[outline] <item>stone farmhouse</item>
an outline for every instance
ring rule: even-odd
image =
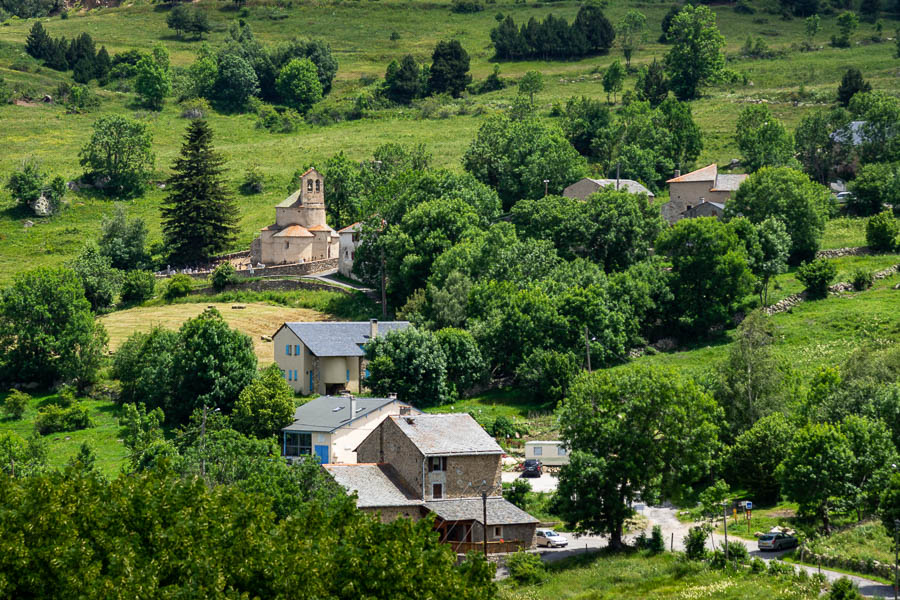
[[[332,395],[344,391],[360,393],[361,383],[367,375],[364,346],[379,334],[407,328],[410,324],[406,321],[380,322],[374,319],[368,322],[285,322],[273,336],[275,361],[284,374],[286,380],[295,392],[305,395],[313,394]]]
[[[301,177],[300,188],[276,206],[276,222],[262,229],[259,236],[251,243],[250,256],[252,265],[262,264],[268,266],[302,263],[337,258],[339,253],[339,234],[326,224],[323,177],[316,169],[310,168]]]
[[[361,222],[357,222],[338,231],[340,237],[339,246],[340,250],[338,266],[339,273],[346,277],[357,279],[352,270],[355,257],[355,253],[360,241]]]
[[[383,522],[389,522],[401,516],[418,519],[430,513],[435,514],[435,527],[440,533],[442,541],[451,544],[456,552],[481,551],[486,529],[488,552],[506,552],[533,546],[537,519],[503,499],[501,492],[501,458],[503,451],[493,438],[468,414],[421,414],[388,416],[356,448],[357,464],[326,464],[323,468],[350,493],[357,493],[357,506],[362,510],[379,515]]]
[[[336,396],[321,396],[295,409],[293,423],[282,429],[282,453],[286,458],[293,459],[311,455],[316,455],[321,463],[338,463],[353,464],[357,463],[356,447],[384,420],[390,416],[405,415],[419,415],[419,411],[393,397],[385,398],[360,398],[350,395]]]
[[[720,174],[716,164],[712,164],[684,175],[676,171],[676,176],[666,182],[669,184],[670,201],[663,205],[661,209],[663,218],[671,225],[682,219],[700,216],[721,216],[724,206],[732,194],[749,175],[743,174]],[[697,207],[707,203],[702,209]]]
[[[566,187],[563,191],[563,197],[585,200],[591,195],[600,191],[605,188],[610,188],[614,190],[618,190],[622,189],[635,194],[646,194],[649,199],[653,199],[654,195],[651,191],[637,181],[626,179],[600,179],[584,178]]]

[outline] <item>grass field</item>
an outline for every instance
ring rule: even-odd
[[[187,303],[145,307],[139,307],[112,313],[99,317],[110,336],[110,350],[114,351],[132,334],[139,331],[148,331],[154,327],[159,326],[169,329],[176,330],[186,321],[197,316],[209,306],[215,307],[222,315],[229,326],[250,336],[260,365],[266,365],[274,361],[274,351],[272,342],[262,340],[262,336],[271,336],[285,321],[313,321],[326,320],[328,316],[316,311],[300,308],[287,308],[260,303],[242,304],[221,303],[205,304]],[[244,307],[237,310],[236,306]]]
[[[641,551],[630,554],[610,554],[606,553],[582,555],[548,565],[548,574],[545,581],[539,584],[520,586],[508,580],[501,584],[500,600],[609,600],[625,598],[663,600],[682,600],[712,598],[719,600],[767,600],[777,598],[800,600],[818,598],[818,591],[808,584],[801,584],[782,577],[775,577],[764,574],[732,573],[709,569],[704,564],[686,561],[673,553],[664,553],[654,556]]]
[[[352,100],[372,77],[381,77],[388,62],[409,52],[426,63],[437,40],[458,38],[472,57],[471,70],[477,81],[493,69],[489,35],[497,13],[511,14],[518,23],[552,14],[572,20],[580,4],[574,1],[526,4],[502,0],[475,14],[453,14],[449,2],[305,0],[251,0],[243,17],[261,42],[271,44],[298,36],[320,37],[329,42],[340,65],[331,98]],[[854,39],[860,44],[842,51],[824,45],[835,30],[834,17],[825,17],[816,42],[824,47],[815,53],[791,51],[788,58],[777,60],[740,59],[735,56],[747,35],[763,37],[773,49],[787,49],[802,38],[803,21],[768,14],[740,15],[727,6],[714,6],[720,28],[727,41],[728,67],[748,75],[749,84],[706,89],[704,97],[693,103],[693,112],[704,133],[704,149],[697,164],[724,163],[739,155],[734,143],[734,122],[747,102],[765,98],[773,112],[791,128],[821,101],[830,101],[845,68],[858,66],[876,89],[900,90],[892,43],[867,43],[874,26],[864,22]],[[363,119],[329,126],[304,125],[295,134],[277,135],[254,128],[254,115],[210,115],[216,146],[228,160],[228,178],[235,189],[247,168],[257,166],[265,178],[266,190],[257,196],[238,196],[242,214],[241,234],[234,248],[243,248],[272,217],[272,206],[285,197],[290,176],[296,169],[315,164],[340,151],[357,160],[365,160],[378,145],[388,142],[425,143],[436,165],[460,170],[460,157],[487,115],[509,104],[516,93],[515,87],[471,98],[468,115],[423,120],[417,108],[378,110]],[[132,93],[113,91],[114,85],[98,90],[104,104],[95,113],[70,115],[59,105],[0,106],[3,142],[0,146],[0,177],[32,155],[48,170],[71,179],[79,175],[78,150],[88,137],[91,124],[101,113],[138,114],[153,132],[158,181],[164,179],[179,148],[186,123],[171,102],[160,113],[147,113],[134,105]],[[73,256],[85,240],[96,235],[102,216],[112,213],[114,203],[87,193],[70,193],[71,210],[51,219],[36,219],[13,206],[5,190],[0,193],[0,284],[16,272],[37,264],[61,264]],[[84,30],[112,53],[132,48],[146,50],[160,40],[170,50],[173,66],[191,63],[200,44],[177,39],[165,25],[167,6],[138,0],[124,7],[75,12],[67,19],[43,19],[51,35],[75,36]],[[541,113],[572,96],[605,97],[600,81],[603,68],[623,56],[617,46],[607,55],[572,61],[502,62],[502,75],[514,79],[535,68],[545,74],[545,88],[536,98]],[[71,80],[71,73],[60,74],[43,67],[24,53],[24,41],[33,22],[13,20],[0,27],[0,74],[10,85],[25,84],[36,93],[55,93],[57,82]],[[632,61],[637,67],[663,55],[668,49],[655,41],[667,4],[622,1],[605,11],[614,24],[629,8],[639,8],[648,18],[648,41]],[[225,40],[228,24],[239,15],[228,1],[203,0],[214,29],[207,41],[215,47]],[[151,241],[159,239],[159,205],[164,193],[154,187],[145,197],[129,202],[129,211],[148,220]],[[824,247],[842,246],[860,237],[856,228],[826,238]],[[795,103],[800,84],[814,96]],[[22,223],[30,218],[37,226],[26,230]],[[629,90],[635,79],[631,74],[624,87]],[[884,31],[894,30],[888,19]],[[472,115],[479,106],[484,115]]]

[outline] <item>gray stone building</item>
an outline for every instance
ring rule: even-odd
[[[435,527],[441,534],[441,540],[451,544],[457,551],[480,550],[486,529],[489,552],[503,552],[532,547],[537,520],[501,497],[501,458],[503,451],[493,438],[468,414],[420,414],[388,417],[356,447],[358,465],[326,466],[326,470],[349,492],[357,492],[359,509],[380,513],[383,520],[405,516],[416,518],[429,513],[435,514]]]
[[[712,205],[704,208],[701,212],[711,211],[717,205],[724,206],[730,198],[732,194],[749,175],[743,174],[720,174],[716,164],[712,164],[684,175],[676,173],[676,177],[667,181],[669,187],[670,201],[661,207],[662,216],[671,226],[683,218],[689,218],[693,216],[713,216],[710,214],[697,214],[691,210],[704,203]]]
[[[603,189],[624,190],[634,194],[645,194],[651,201],[654,197],[654,194],[639,182],[628,179],[602,179],[584,178],[566,187],[563,192],[563,197],[585,200],[592,194],[602,191]]]

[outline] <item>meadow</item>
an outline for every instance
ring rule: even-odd
[[[215,47],[225,40],[228,24],[239,16],[251,25],[258,40],[269,45],[296,37],[319,37],[329,42],[340,65],[329,102],[351,101],[383,74],[388,61],[410,53],[421,62],[427,62],[434,44],[440,39],[458,38],[471,56],[471,72],[478,81],[494,69],[489,34],[497,13],[510,14],[519,23],[550,14],[572,20],[580,5],[576,2],[534,3],[494,2],[475,14],[452,14],[449,2],[379,1],[253,1],[239,14],[231,2],[204,0],[213,28],[206,41]],[[826,40],[836,31],[833,17],[825,17],[815,42],[821,49],[810,53],[791,50],[802,39],[803,19],[783,20],[780,16],[759,11],[754,15],[739,14],[729,6],[714,6],[720,28],[727,41],[728,68],[747,75],[747,85],[724,85],[706,89],[703,97],[691,106],[704,135],[704,149],[697,164],[726,163],[739,155],[733,139],[736,117],[747,102],[764,101],[789,128],[795,127],[805,113],[832,102],[840,77],[848,66],[860,67],[874,87],[896,93],[898,73],[891,43],[872,43],[873,24],[862,23],[853,48],[842,50],[827,47]],[[255,167],[264,175],[265,189],[260,195],[238,196],[241,213],[241,233],[233,248],[245,249],[259,228],[271,222],[273,205],[287,195],[291,174],[341,151],[356,160],[369,160],[374,149],[383,143],[425,144],[434,165],[459,171],[461,156],[486,117],[510,104],[517,90],[511,87],[458,101],[426,118],[420,107],[373,110],[363,119],[324,126],[305,124],[294,134],[273,134],[255,127],[255,115],[209,115],[217,149],[227,158],[227,178],[236,191],[247,169]],[[148,124],[154,139],[157,184],[165,179],[178,152],[187,122],[171,99],[161,112],[147,112],[134,103],[134,93],[117,91],[114,83],[97,90],[103,104],[88,114],[69,114],[58,104],[0,105],[0,179],[32,156],[49,172],[74,180],[81,172],[77,155],[98,115],[114,113],[137,116]],[[27,210],[15,207],[5,190],[0,193],[0,284],[15,273],[39,264],[60,265],[76,255],[85,239],[95,236],[103,217],[111,214],[116,203],[89,192],[69,193],[70,209],[53,218],[35,218]],[[160,41],[170,50],[172,65],[186,65],[193,61],[200,44],[179,39],[165,26],[166,6],[139,0],[125,7],[72,12],[68,19],[44,18],[44,27],[54,36],[73,36],[85,31],[112,53],[133,48],[147,50]],[[572,61],[525,61],[500,63],[502,76],[513,81],[531,69],[544,73],[545,89],[535,97],[540,115],[573,95],[605,98],[600,81],[604,68],[623,55],[616,46],[609,54]],[[58,83],[71,81],[71,72],[63,74],[47,69],[24,53],[24,41],[34,20],[9,20],[0,27],[0,74],[10,86],[26,86],[36,98],[46,93],[55,96]],[[667,4],[622,1],[605,11],[614,24],[630,7],[639,9],[648,17],[648,41],[632,60],[634,68],[661,57],[668,48],[655,41]],[[154,186],[144,197],[127,202],[130,214],[143,217],[150,227],[150,242],[160,239],[159,206],[165,192]],[[737,55],[747,36],[762,37],[772,49],[789,51],[782,59],[743,59]],[[633,87],[634,72],[626,79],[625,90]]]

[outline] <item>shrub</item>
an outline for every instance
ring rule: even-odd
[[[654,525],[649,542],[648,547],[649,550],[654,553],[661,553],[665,551],[665,541],[663,537],[661,527],[658,525]]]
[[[3,410],[7,418],[18,420],[22,418],[27,407],[31,399],[30,395],[19,390],[11,390],[9,394],[3,403]]]
[[[530,483],[523,479],[515,479],[512,483],[503,493],[504,498],[511,503],[521,509],[524,509],[526,504],[527,494],[532,491],[532,487]]]
[[[222,291],[229,285],[233,284],[237,279],[236,271],[233,265],[229,262],[225,262],[218,265],[213,272],[210,278],[211,286],[217,291]]]
[[[789,564],[781,562],[777,560],[771,560],[768,564],[768,574],[773,576],[782,575],[794,575],[794,568]]]
[[[86,407],[76,403],[68,408],[64,408],[56,404],[50,404],[40,410],[35,420],[35,429],[39,434],[44,435],[64,431],[71,431],[89,428],[92,424]]]
[[[126,272],[124,276],[121,292],[121,301],[127,303],[140,303],[153,297],[155,291],[156,281],[156,277],[152,272],[148,271],[135,270]]]
[[[828,595],[828,600],[861,600],[863,597],[856,587],[855,587],[850,579],[846,577],[842,577],[834,582]]]
[[[851,281],[852,285],[855,290],[860,291],[867,289],[872,286],[874,280],[872,272],[862,268],[858,268],[853,273]]]
[[[867,245],[873,250],[881,252],[889,252],[894,250],[898,245],[898,234],[900,234],[900,221],[894,218],[890,211],[884,211],[869,218],[866,227],[866,237]]]
[[[263,178],[262,174],[256,166],[251,166],[245,173],[243,180],[240,186],[241,192],[247,195],[257,194],[262,193],[264,189]]]
[[[484,10],[483,4],[478,0],[453,0],[451,11],[455,13],[465,14],[470,13],[475,13]]]
[[[690,560],[701,560],[705,558],[706,554],[706,540],[708,532],[706,526],[696,526],[690,528],[687,534],[683,539],[683,543],[685,548],[685,555]]]
[[[827,294],[829,286],[836,276],[837,270],[833,263],[823,259],[817,259],[811,262],[802,264],[798,270],[797,277],[804,285],[809,296],[813,298],[824,298]]]
[[[764,573],[766,570],[766,562],[759,558],[755,557],[750,561],[750,567],[751,573],[758,574]]]
[[[743,563],[741,564],[748,562],[750,557],[748,550],[745,544],[737,540],[733,540],[728,542],[728,560],[732,562]],[[723,541],[722,545],[723,553],[725,547]]]
[[[208,101],[202,98],[196,98],[194,99],[186,100],[181,103],[182,110],[181,115],[182,118],[195,119],[205,118],[211,110]]]
[[[495,437],[509,438],[515,435],[516,430],[510,419],[505,416],[501,415],[496,418],[491,429],[491,434]]]
[[[169,281],[164,294],[165,300],[173,300],[173,299],[187,296],[190,292],[192,288],[192,280],[188,275],[182,274],[175,274]]]
[[[508,556],[506,562],[510,577],[514,581],[522,585],[540,583],[545,575],[545,567],[539,555],[520,550]]]

